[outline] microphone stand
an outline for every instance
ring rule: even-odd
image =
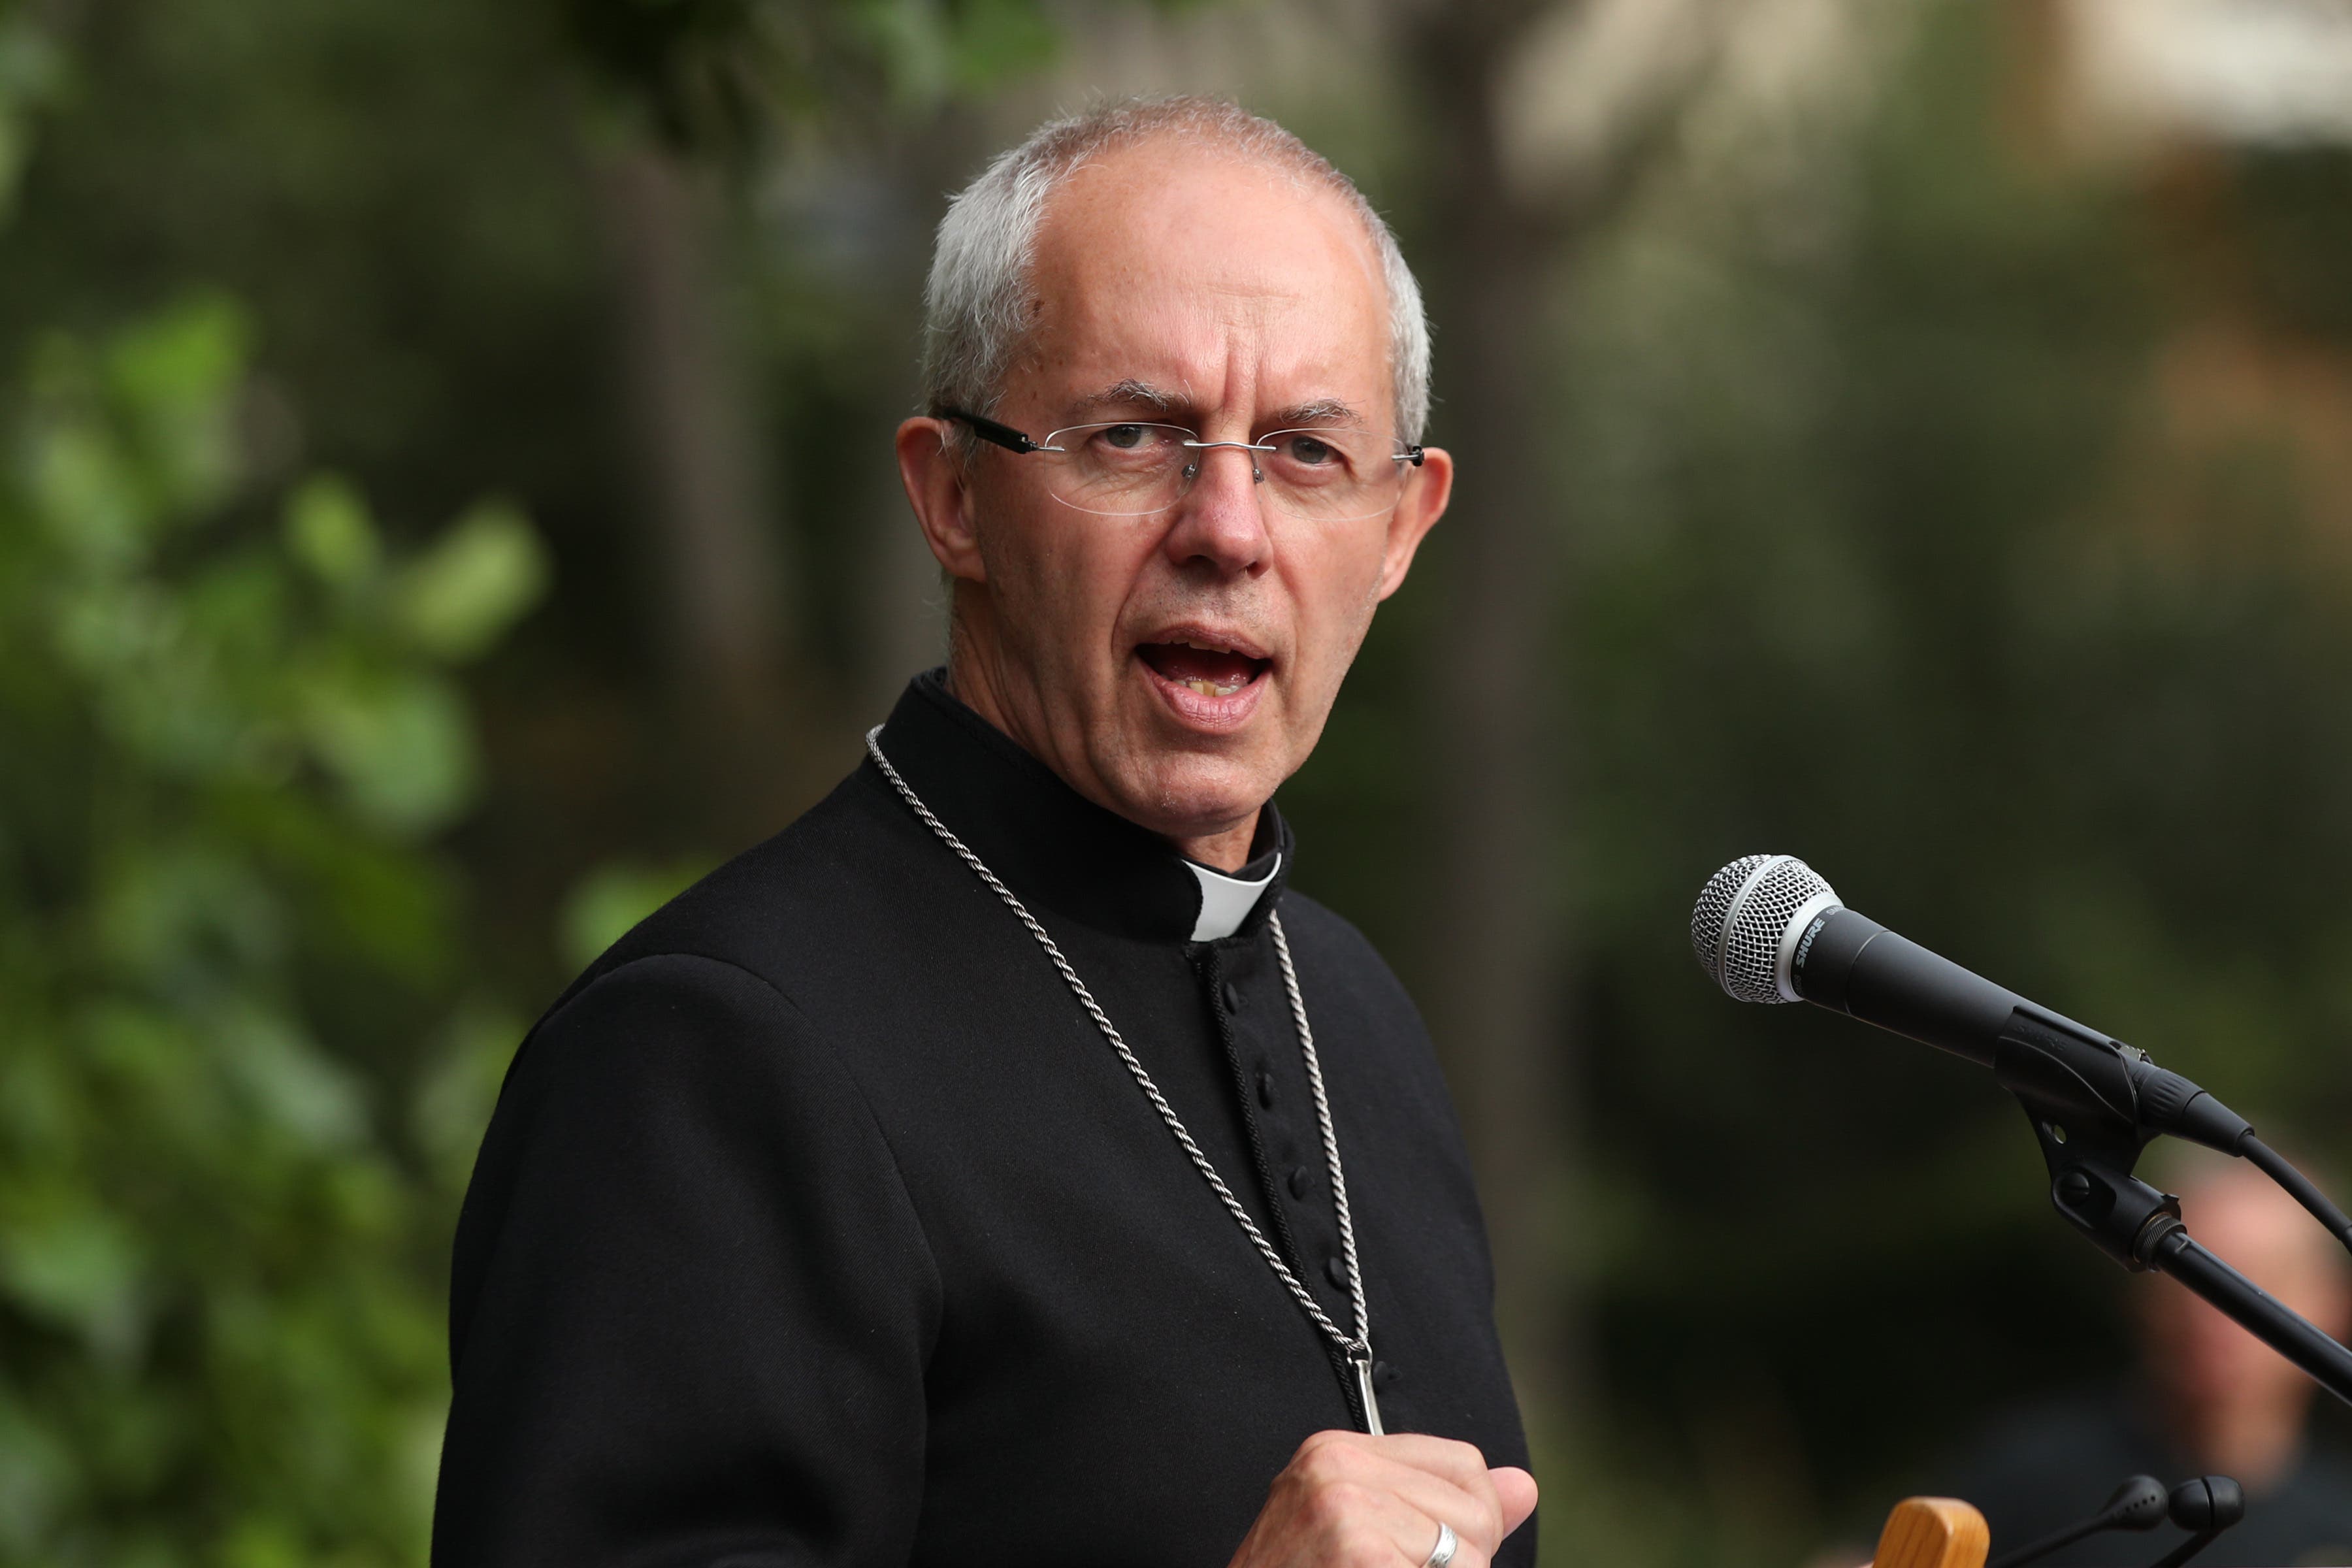
[[[2245,1328],[2336,1395],[2352,1404],[2352,1352],[2251,1282],[2190,1237],[2178,1219],[2168,1216],[2169,1225],[2156,1230],[2147,1247],[2151,1268],[2167,1274]]]
[[[1992,1066],[1996,1078],[2014,1095],[2031,1121],[2052,1179],[2051,1199],[2062,1216],[2127,1270],[2164,1272],[2253,1334],[2341,1400],[2352,1405],[2352,1352],[2269,1295],[2189,1236],[2177,1200],[2131,1175],[2137,1158],[2158,1131],[2142,1125],[2124,1060],[2093,1058],[2020,1009],[1998,1040]]]

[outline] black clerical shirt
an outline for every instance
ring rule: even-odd
[[[651,916],[579,979],[532,1031],[510,1070],[467,1194],[456,1245],[451,1324],[454,1394],[434,1524],[436,1564],[954,1564],[954,1568],[1223,1564],[1302,1438],[1362,1424],[1348,1368],[1223,1207],[1025,929],[913,815],[868,761],[811,813]],[[1245,1207],[1336,1323],[1353,1322],[1315,1112],[1266,921],[1279,907],[1315,1032],[1349,1188],[1386,1426],[1472,1441],[1496,1465],[1527,1458],[1492,1317],[1490,1263],[1461,1138],[1421,1023],[1393,975],[1351,925],[1276,881],[1230,937],[1194,942],[1202,885],[1164,841],[1088,803],[950,695],[935,671],[908,689],[880,737],[893,765],[1045,924]],[[1289,833],[1269,808],[1259,845],[1291,861]],[[1533,1562],[1532,1524],[1497,1559]]]

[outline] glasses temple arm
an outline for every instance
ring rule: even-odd
[[[1024,454],[1045,449],[1024,433],[1003,424],[954,407],[943,407],[936,416],[965,424],[980,438],[1018,453]]]

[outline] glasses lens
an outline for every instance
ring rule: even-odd
[[[1263,456],[1263,470],[1273,505],[1288,514],[1313,521],[1347,521],[1379,515],[1397,504],[1409,467],[1389,437],[1360,428],[1330,427],[1278,431],[1259,437],[1259,444],[1275,448]]]
[[[1211,451],[1195,445],[1200,437],[1184,427],[1145,422],[1118,422],[1071,427],[1052,432],[1043,444],[1052,457],[1050,488],[1057,500],[1076,509],[1110,515],[1142,515],[1168,510],[1183,499]],[[1258,437],[1244,457],[1265,485],[1266,504],[1285,514],[1319,522],[1348,521],[1380,515],[1397,504],[1409,468],[1388,437],[1356,427],[1323,427],[1278,431]]]
[[[1194,455],[1185,443],[1197,438],[1189,430],[1167,425],[1130,422],[1078,426],[1053,432],[1044,445],[1055,451],[1051,486],[1055,498],[1077,509],[1117,515],[1142,514],[1165,510],[1180,500]]]

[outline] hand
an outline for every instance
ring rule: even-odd
[[[1438,1540],[1440,1521],[1451,1526],[1460,1540],[1452,1568],[1486,1568],[1498,1545],[1531,1514],[1537,1503],[1537,1484],[1527,1471],[1512,1467],[1488,1468],[1479,1450],[1466,1443],[1418,1435],[1373,1436],[1327,1430],[1309,1436],[1271,1486],[1268,1499],[1232,1562],[1231,1568],[1422,1568]]]

